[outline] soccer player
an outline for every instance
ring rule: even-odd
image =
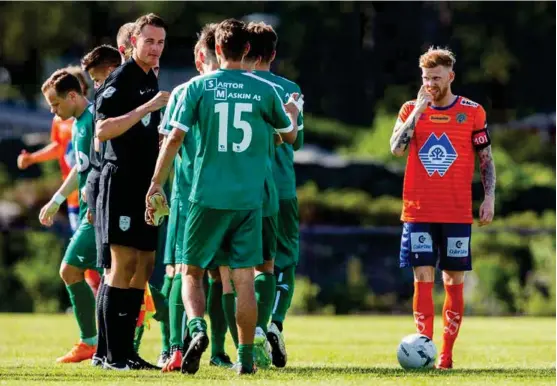
[[[110,369],[127,370],[131,368],[157,368],[145,361],[135,352],[133,344],[136,324],[144,296],[144,290],[153,268],[158,229],[145,223],[144,193],[148,188],[155,164],[159,145],[157,129],[160,121],[159,110],[167,104],[168,92],[159,92],[157,78],[152,69],[158,62],[164,48],[166,26],[161,18],[153,14],[141,16],[136,22],[131,41],[134,48],[132,57],[110,74],[97,92],[99,96],[96,101],[96,134],[99,141],[106,142],[100,185],[100,194],[97,215],[103,229],[103,242],[110,245],[111,265],[105,296],[105,320],[108,349],[105,367]]]
[[[173,160],[187,132],[196,139],[196,151],[192,189],[185,234],[185,266],[183,276],[183,300],[189,320],[188,327],[191,341],[182,361],[182,371],[192,374],[198,372],[201,356],[209,344],[204,317],[205,305],[202,282],[205,270],[223,244],[230,253],[228,257],[235,289],[238,295],[237,319],[239,338],[239,363],[237,370],[239,374],[253,373],[253,345],[257,315],[254,287],[254,267],[262,263],[261,212],[269,143],[275,126],[287,137],[296,136],[297,126],[290,123],[296,121],[298,111],[293,102],[286,105],[287,113],[280,97],[270,85],[256,78],[250,77],[242,68],[243,60],[249,50],[249,37],[244,23],[233,19],[228,19],[219,24],[215,33],[216,53],[220,66],[220,70],[194,78],[187,83],[171,121],[172,130],[161,151],[146,199],[150,222],[157,208],[151,208],[150,199],[154,193],[163,194],[161,184],[166,180]],[[214,188],[215,183],[219,183],[219,189]]]
[[[18,158],[17,162],[19,169],[25,169],[34,164],[49,161],[58,158],[63,180],[66,179],[70,171],[75,164],[75,157],[73,148],[71,135],[74,118],[63,120],[56,115],[53,119],[51,131],[51,143],[42,149],[32,153],[23,150]],[[76,231],[79,225],[79,201],[78,196],[79,192],[77,190],[68,195],[67,199],[68,217],[72,233]],[[81,70],[78,66],[69,66],[65,68],[68,72],[77,77],[82,88],[82,95],[88,96],[89,87]],[[100,283],[100,274],[95,270],[85,270],[85,280],[90,286],[96,296]]]
[[[171,346],[171,358],[163,367],[163,372],[179,370],[183,359],[182,322],[184,307],[181,294],[182,278],[183,240],[194,166],[193,161],[195,154],[195,140],[188,136],[184,140],[179,152],[174,161],[174,179],[172,188],[171,205],[166,248],[165,253],[165,263],[167,267],[167,273],[173,274],[172,287],[169,300],[171,328],[170,334]],[[227,325],[223,311],[223,288],[232,293],[232,289],[226,267],[223,277],[228,278],[228,285],[220,283],[219,267],[216,263],[216,273],[211,271],[209,281],[209,288],[207,300],[207,309],[211,323],[211,365],[226,367],[232,367],[230,359],[224,350],[224,344]],[[196,68],[201,75],[218,69],[218,64],[215,52],[215,32],[217,24],[212,23],[204,26],[194,49],[194,55]],[[162,122],[160,132],[167,137],[172,129],[170,119],[187,83],[173,90]],[[231,319],[235,322],[233,313]],[[234,301],[232,294],[232,305]]]
[[[104,150],[98,142],[93,141],[90,151],[90,157],[91,169],[87,177],[86,188],[86,197],[88,209],[89,222],[94,224],[97,244],[97,267],[104,269],[104,274],[97,297],[97,309],[96,311],[99,336],[97,350],[92,359],[92,365],[97,366],[103,366],[105,360],[107,355],[107,344],[106,340],[104,310],[105,306],[106,292],[108,285],[105,280],[110,271],[110,253],[108,245],[102,241],[102,228],[100,225],[100,221],[96,221],[97,198],[99,193],[99,183],[102,167],[102,155]],[[103,83],[108,77],[121,63],[121,57],[119,51],[113,47],[108,45],[102,45],[97,47],[83,57],[81,61],[82,69],[89,74],[96,90],[102,87]],[[97,93],[96,97],[103,95]]]
[[[303,143],[303,113],[298,114],[298,133],[293,144],[282,140],[280,146],[272,147],[271,162],[271,179],[269,183],[269,192],[277,192],[275,197],[271,198],[268,212],[269,216],[263,218],[264,242],[264,264],[256,268],[255,288],[258,299],[258,321],[256,333],[256,344],[262,331],[272,346],[272,362],[277,367],[285,367],[287,359],[287,355],[282,332],[284,319],[293,295],[295,278],[295,269],[298,261],[299,221],[293,155],[293,151],[299,149]],[[250,34],[250,51],[247,59],[257,59],[253,73],[271,83],[286,103],[292,93],[301,95],[301,89],[296,83],[270,72],[271,63],[275,60],[278,37],[273,27],[262,22],[256,23],[250,22],[247,27]],[[257,350],[260,356],[265,352]],[[270,318],[272,322],[267,329]]]
[[[71,137],[74,118],[72,117],[66,120],[61,119],[58,115],[53,118],[51,133],[51,143],[42,149],[32,153],[23,150],[18,157],[17,164],[20,169],[25,169],[34,164],[53,160],[57,158],[59,163],[63,179],[66,179],[75,163],[75,158],[74,151],[72,147],[72,137]],[[77,190],[67,196],[68,216],[72,232],[76,231],[79,225],[79,211],[80,209]],[[72,66],[65,69],[71,73],[79,79],[82,89],[82,95],[87,96],[89,87],[79,67]]]
[[[71,192],[83,189],[90,168],[89,153],[93,136],[93,107],[84,95],[78,78],[71,74],[66,70],[58,70],[52,74],[43,85],[41,90],[53,113],[65,121],[73,116],[72,139],[76,164],[71,170],[63,184],[48,203],[41,210],[39,218],[43,225],[50,226],[53,222],[53,216],[57,213],[60,206]],[[95,269],[96,263],[96,255],[95,234],[92,226],[86,219],[86,203],[80,199],[79,221],[80,225],[74,234],[66,251],[60,270],[60,275],[65,283],[80,330],[80,342],[73,347],[67,354],[57,359],[58,363],[71,363],[91,359],[96,350],[97,340],[97,334],[95,322],[95,298],[91,289],[84,279],[84,273],[86,269]]]
[[[472,270],[470,240],[473,220],[471,187],[475,164],[474,155],[479,155],[481,178],[484,188],[484,199],[479,212],[479,226],[490,224],[494,215],[495,189],[495,168],[491,152],[491,144],[486,122],[486,113],[481,105],[461,96],[454,95],[450,87],[456,75],[453,70],[455,58],[452,52],[446,49],[431,48],[418,59],[422,74],[422,84],[416,99],[405,103],[401,108],[390,142],[392,154],[402,156],[409,149],[403,189],[403,206],[401,219],[403,223],[400,258],[400,267],[412,266],[414,273],[414,290],[413,307],[415,324],[418,332],[432,339],[433,335],[434,306],[432,294],[436,264],[442,271],[445,293],[445,300],[443,308],[443,344],[437,365],[438,369],[450,369],[453,365],[453,347],[461,325],[464,311],[463,290],[465,272]]]

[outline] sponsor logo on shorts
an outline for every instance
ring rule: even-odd
[[[122,231],[126,231],[129,230],[131,222],[131,218],[128,216],[120,216],[119,221],[119,226]]]
[[[468,257],[469,251],[469,237],[449,237],[447,240],[447,257]]]
[[[77,255],[78,260],[83,263],[85,259],[85,257],[83,256]]]
[[[411,244],[411,252],[433,252],[432,238],[430,234],[426,232],[413,232],[410,234]]]

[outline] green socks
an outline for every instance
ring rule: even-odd
[[[96,312],[96,305],[94,296],[92,291],[88,284],[84,280],[79,282],[66,286],[74,312],[80,331],[80,336],[81,340],[88,344],[86,340],[90,341],[94,338],[96,345],[96,339],[97,335],[95,314]]]
[[[155,306],[156,312],[153,318],[160,322],[161,336],[161,352],[170,352],[170,331],[168,299],[172,283],[172,278],[165,275],[163,285],[160,291],[156,288],[150,285],[151,292]]]
[[[207,302],[207,310],[211,325],[211,336],[210,340],[211,344],[211,356],[215,356],[218,354],[225,353],[225,349],[224,345],[225,341],[225,337],[227,330],[227,322],[226,320],[222,302],[223,290],[222,282],[217,282],[209,278],[209,284]]]
[[[238,334],[235,315],[236,309],[235,297],[234,293],[230,293],[222,295],[222,307],[224,311],[225,320],[233,340],[236,348],[238,348]]]
[[[253,344],[240,344],[238,350],[238,355],[239,361],[242,367],[246,368],[251,370],[253,367]]]
[[[207,330],[207,324],[205,320],[201,317],[195,317],[197,318],[193,318],[188,322],[188,326],[189,334],[194,339],[195,335],[201,332],[206,332]]]
[[[169,309],[170,331],[170,346],[173,347],[177,346],[181,347],[183,343],[183,327],[184,307],[181,294],[182,286],[182,276],[180,272],[174,276],[169,297]]]
[[[276,291],[276,297],[274,301],[274,306],[271,321],[283,322],[287,312],[290,307],[294,292],[295,282],[295,266],[290,266],[281,271],[277,276]]]
[[[261,273],[255,279],[255,292],[257,304],[258,317],[257,318],[257,327],[261,327],[265,333],[267,333],[267,328],[272,312],[276,286],[276,280],[274,274],[270,273]]]

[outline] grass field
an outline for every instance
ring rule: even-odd
[[[194,376],[187,376],[180,373],[166,374],[151,371],[113,372],[92,368],[88,362],[75,365],[56,365],[54,359],[65,352],[77,338],[77,327],[71,315],[30,315],[0,314],[0,384],[80,384],[113,385],[137,384],[162,385],[190,382],[207,385],[270,384],[281,385],[286,384],[319,385],[323,384],[414,385],[555,385],[556,336],[555,318],[487,318],[465,317],[455,352],[455,370],[448,372],[431,371],[410,372],[400,369],[396,360],[396,346],[403,335],[413,332],[411,317],[358,316],[346,317],[289,317],[285,325],[289,362],[286,368],[260,371],[254,376],[238,378],[232,371],[208,367],[209,353],[205,353],[200,371]],[[146,332],[141,349],[142,357],[154,361],[160,348],[158,323],[154,322],[150,331]],[[437,317],[435,341],[440,349],[441,320]],[[231,346],[227,346],[233,360],[236,356]]]

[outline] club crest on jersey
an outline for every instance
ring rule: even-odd
[[[455,149],[445,132],[438,138],[433,132],[418,152],[419,158],[430,177],[436,172],[442,177],[444,176],[447,171],[457,158],[458,156]]]
[[[461,124],[467,121],[467,115],[464,113],[459,113],[456,115],[456,119],[457,123]]]
[[[151,113],[146,114],[141,120],[142,124],[146,127],[149,125],[151,118]]]
[[[120,216],[119,219],[119,226],[122,231],[126,231],[129,230],[131,223],[131,218],[128,216]]]
[[[430,121],[436,123],[447,123],[451,120],[450,116],[441,114],[433,114],[435,115],[431,115],[429,118]]]

